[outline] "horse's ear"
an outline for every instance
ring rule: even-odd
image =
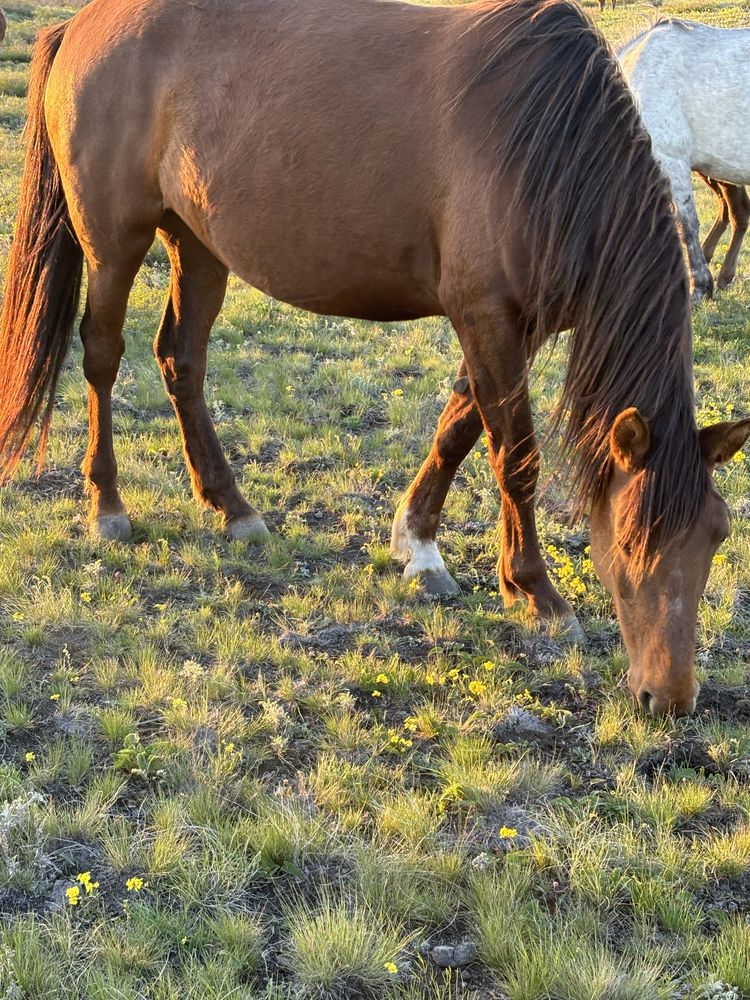
[[[610,448],[612,457],[619,468],[628,473],[635,473],[642,468],[651,443],[651,436],[648,424],[636,407],[631,407],[621,412],[616,418],[613,424],[610,437]]]
[[[726,463],[741,449],[750,436],[750,419],[745,419],[735,422],[723,422],[701,429],[699,436],[702,455],[705,463],[711,471],[716,467]]]

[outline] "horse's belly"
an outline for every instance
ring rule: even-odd
[[[416,166],[393,176],[390,163],[370,171],[350,167],[357,150],[347,158],[313,153],[311,142],[298,162],[282,152],[280,140],[259,151],[247,150],[247,155],[224,160],[215,155],[212,171],[207,158],[196,163],[198,174],[205,178],[205,198],[194,199],[189,186],[174,182],[182,173],[169,166],[162,171],[168,206],[180,216],[219,259],[249,284],[282,301],[317,313],[383,320],[412,318],[441,313],[437,290],[440,269],[432,221],[434,207],[423,193],[431,190],[428,173]]]
[[[725,147],[705,151],[697,150],[693,158],[693,168],[714,179],[739,185],[750,184],[750,140],[746,147],[733,150]]]
[[[275,225],[269,225],[260,211],[255,219],[249,218],[246,225],[224,218],[220,225],[210,219],[204,227],[205,240],[217,257],[246,282],[280,301],[317,313],[384,321],[408,319],[443,313],[437,294],[434,253],[430,242],[419,238],[420,227],[416,225],[409,231],[414,240],[399,240],[388,226],[375,237],[359,229],[321,230],[309,226],[303,215],[298,215],[296,225],[290,222],[294,215],[286,216]],[[390,242],[383,238],[388,234],[393,238]]]
[[[287,274],[277,283],[255,278],[253,272],[239,275],[250,284],[274,298],[302,309],[321,314],[384,322],[416,319],[426,316],[442,314],[442,309],[435,299],[426,294],[419,295],[415,289],[402,287],[396,282],[367,283],[358,285],[350,280],[345,282],[321,281],[320,286],[310,293],[302,284],[294,288]]]
[[[750,108],[739,107],[728,100],[727,95],[709,108],[695,95],[695,99],[687,110],[692,136],[691,166],[707,175],[723,181],[741,184],[750,183]]]

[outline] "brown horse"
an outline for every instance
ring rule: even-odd
[[[572,2],[485,2],[455,9],[363,0],[94,0],[68,22],[42,33],[32,66],[27,161],[0,329],[0,451],[6,476],[15,470],[38,418],[45,442],[57,378],[69,343],[85,257],[89,288],[81,332],[89,391],[90,437],[83,468],[92,499],[92,527],[106,538],[126,538],[132,529],[117,488],[110,397],[124,346],[122,332],[129,291],[157,231],[172,262],[171,288],[154,349],[181,428],[186,458],[197,497],[221,513],[231,537],[261,540],[267,528],[240,492],[213,429],[203,394],[207,337],[222,304],[229,269],[279,299],[313,311],[383,321],[446,314],[456,329],[465,360],[430,455],[397,514],[393,552],[436,592],[455,588],[434,544],[441,508],[454,472],[484,427],[502,499],[500,581],[508,603],[525,596],[534,614],[579,628],[571,607],[550,584],[533,518],[538,459],[527,387],[528,366],[539,346],[559,330],[574,329],[558,417],[580,506],[592,506],[592,551],[599,574],[612,592],[631,660],[630,687],[648,711],[690,711],[695,705],[694,642],[697,608],[714,550],[728,532],[728,514],[709,477],[750,435],[750,420],[697,431],[694,415],[689,290],[669,193],[613,54]]]
[[[724,182],[699,174],[703,180],[715,194],[718,202],[718,215],[702,246],[703,252],[707,263],[711,262],[719,242],[730,223],[732,228],[731,240],[716,283],[719,290],[729,286],[735,277],[738,258],[750,218],[750,199],[744,186]]]

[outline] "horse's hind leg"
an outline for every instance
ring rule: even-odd
[[[717,280],[717,288],[724,289],[732,282],[735,276],[738,258],[750,218],[750,198],[743,186],[724,183],[722,188],[732,225],[732,236],[729,247]]]
[[[482,422],[471,392],[465,366],[462,362],[452,394],[441,416],[430,453],[399,506],[394,520],[390,553],[396,560],[406,563],[404,574],[406,579],[419,578],[428,593],[439,595],[452,595],[458,593],[460,589],[446,569],[436,543],[436,535],[442,510],[449,487],[459,466],[474,445],[482,430]]]
[[[102,262],[90,257],[88,263],[88,290],[86,307],[80,329],[84,352],[84,373],[88,383],[89,441],[82,468],[91,498],[90,524],[93,532],[103,538],[125,540],[131,536],[132,528],[117,488],[117,467],[113,443],[111,395],[124,347],[122,334],[128,298],[135,276],[153,238],[153,233],[143,236],[126,256],[116,262]]]
[[[702,246],[703,253],[707,264],[711,262],[719,242],[729,224],[730,219],[729,206],[723,192],[721,184],[708,176],[699,173],[699,175],[706,184],[716,195],[718,203],[718,215]]]
[[[161,224],[160,233],[168,252],[172,267],[170,291],[161,325],[154,344],[154,351],[161,369],[167,391],[173,404],[181,430],[184,452],[196,498],[223,514],[226,530],[231,538],[261,542],[269,533],[259,514],[242,497],[215,431],[204,397],[207,348],[210,331],[224,300],[228,271],[177,216],[169,212]]]

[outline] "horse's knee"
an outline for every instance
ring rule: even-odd
[[[481,430],[481,424],[477,427],[473,421],[466,421],[452,425],[447,431],[438,434],[435,441],[435,450],[440,468],[454,468],[460,464],[474,445]]]
[[[160,333],[154,342],[153,348],[155,356],[160,368],[166,389],[171,398],[178,402],[191,399],[202,392],[205,374],[204,365],[190,356],[182,355],[175,348],[174,340],[171,336]]]
[[[174,358],[168,358],[161,364],[161,368],[167,390],[170,396],[178,402],[185,402],[194,399],[202,393],[203,383],[203,378],[202,374],[195,365],[188,363],[177,363]]]
[[[114,384],[124,350],[124,340],[120,334],[113,337],[102,336],[96,331],[82,324],[81,331],[81,337],[84,347],[83,369],[85,377],[88,383],[96,388],[102,386]]]

